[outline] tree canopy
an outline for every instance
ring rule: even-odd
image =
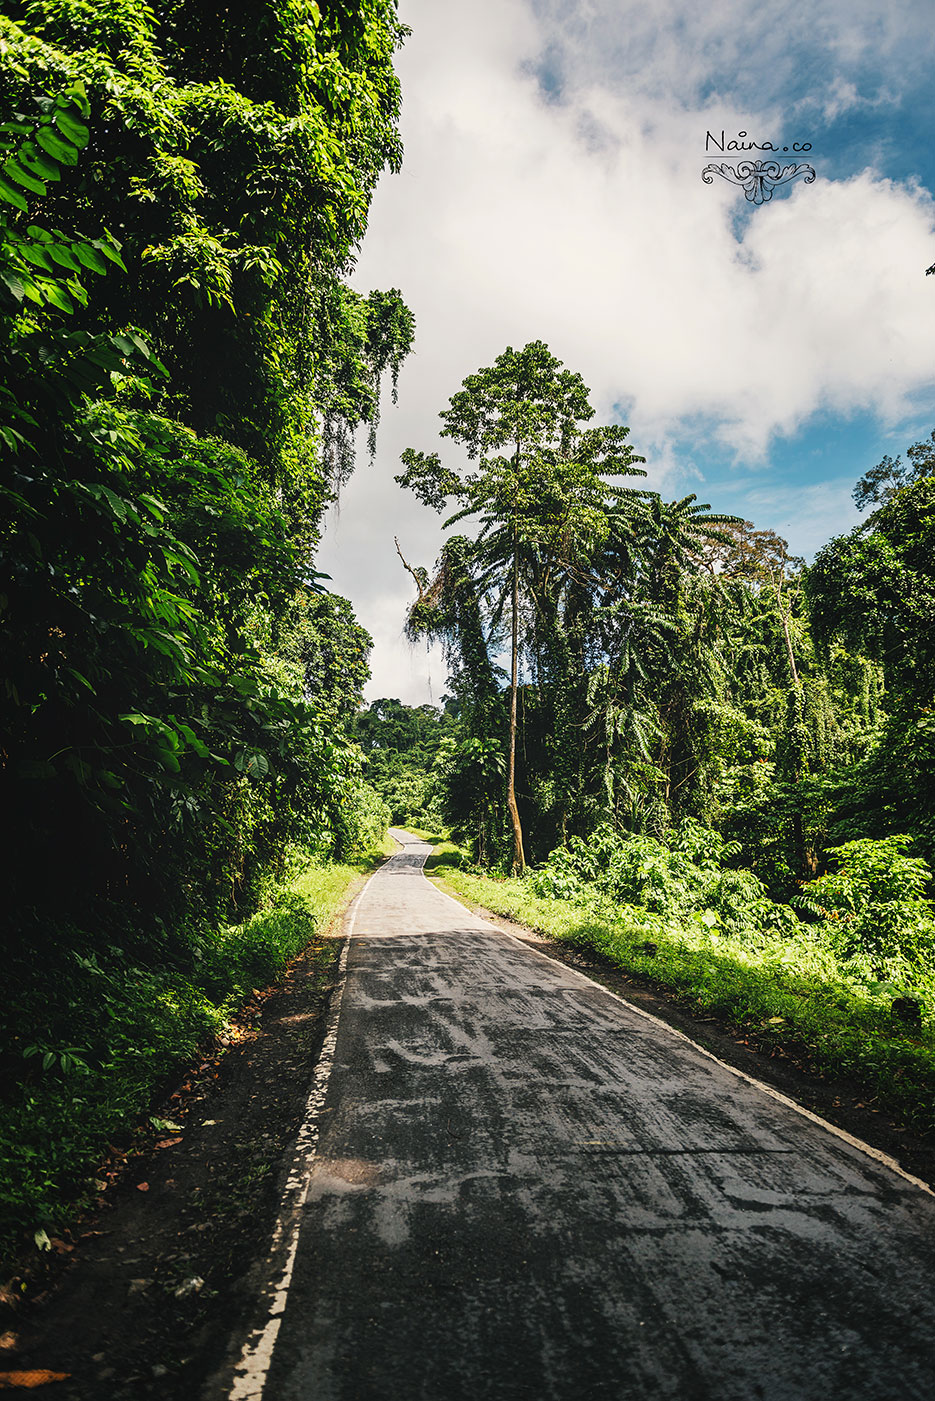
[[[353,465],[353,430],[377,423],[381,377],[395,376],[412,343],[413,318],[394,289],[362,297],[346,284],[378,176],[399,165],[399,90],[391,60],[405,33],[389,0],[334,7],[264,3],[238,15],[189,0],[153,9],[137,0],[35,0],[0,15],[0,131],[6,159],[0,185],[0,432],[4,445],[0,639],[6,663],[0,714],[4,808],[17,816],[8,841],[13,896],[46,928],[49,902],[62,918],[82,904],[135,927],[139,941],[165,938],[183,960],[187,928],[252,905],[266,872],[299,837],[339,850],[351,837],[361,763],[346,734],[366,677],[369,639],[342,600],[326,600],[313,562],[322,509]],[[44,890],[40,870],[54,865],[61,878]]]
[[[583,427],[594,415],[582,377],[564,369],[543,342],[532,342],[518,352],[509,347],[491,366],[467,377],[442,414],[442,435],[464,445],[479,469],[462,475],[442,465],[437,454],[425,455],[409,448],[402,456],[406,471],[396,479],[426,503],[442,510],[450,500],[459,508],[445,522],[446,528],[473,517],[479,529],[475,539],[460,546],[467,571],[464,580],[443,566],[433,589],[410,611],[409,628],[451,635],[458,609],[455,593],[469,589],[474,607],[481,610],[488,642],[505,617],[509,617],[510,699],[507,756],[507,806],[513,831],[513,868],[521,873],[526,862],[515,784],[520,610],[542,611],[569,581],[586,573],[588,555],[607,534],[608,502],[614,491],[604,475],[633,474],[636,458],[626,442],[629,430],[619,425],[591,429]]]

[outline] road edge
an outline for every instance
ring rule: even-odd
[[[629,1010],[687,1043],[706,1058],[828,1132],[891,1171],[904,1181],[935,1198],[935,1191],[929,1183],[907,1171],[890,1155],[834,1124],[774,1087],[716,1055],[685,1032],[635,1004],[578,969],[559,959],[551,957],[527,941],[491,921],[496,918],[493,911],[485,911],[487,918],[477,913],[482,906],[473,909],[444,886],[444,877],[436,877],[432,880],[425,874],[424,863],[421,872],[423,878],[443,895],[461,908],[467,909],[495,932],[507,937],[530,953],[565,970],[624,1005]],[[529,930],[530,936],[535,936],[537,931]]]
[[[201,1393],[206,1401],[261,1401],[264,1392],[291,1285],[304,1206],[316,1158],[321,1128],[321,1120],[334,1062],[350,945],[355,932],[360,903],[372,880],[393,857],[389,856],[367,877],[344,914],[346,927],[338,962],[337,975],[328,1009],[321,1048],[312,1075],[312,1080],[300,1128],[294,1141],[291,1163],[283,1189],[280,1206],[263,1269],[268,1282],[259,1290],[253,1312],[257,1320],[249,1331],[234,1361],[234,1339],[224,1363],[210,1376]]]

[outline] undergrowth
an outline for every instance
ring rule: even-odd
[[[188,969],[133,965],[94,937],[73,929],[52,976],[37,977],[5,1019],[3,1091],[0,1114],[0,1250],[5,1255],[30,1231],[41,1244],[50,1231],[60,1227],[93,1190],[93,1171],[105,1146],[125,1132],[147,1110],[181,1064],[223,1032],[236,1008],[251,991],[276,981],[292,958],[329,924],[353,881],[396,847],[386,837],[372,853],[351,864],[300,864],[291,877],[269,892],[260,910],[244,923],[201,936]]]

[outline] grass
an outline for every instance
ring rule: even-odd
[[[437,840],[432,852],[425,861],[425,872],[445,872],[452,869],[458,870],[462,865],[467,864],[470,859],[461,847],[448,840]]]
[[[373,858],[380,858],[392,856],[398,850],[398,846],[395,840],[387,832],[374,849]],[[370,869],[374,868],[376,864],[380,864],[377,859],[371,859]]]
[[[448,842],[449,833],[445,830],[419,828],[408,823],[393,824],[424,841],[430,842],[434,845],[444,844]]]
[[[595,907],[535,896],[523,880],[489,878],[444,864],[444,881],[452,893],[559,941],[595,949],[623,969],[674,995],[694,1012],[746,1031],[759,1050],[784,1052],[805,1068],[824,1077],[844,1077],[856,1085],[868,1103],[922,1134],[935,1130],[935,1027],[930,1019],[920,1028],[908,1028],[894,1019],[889,1000],[874,996],[849,979],[827,950],[810,939],[806,927],[794,939],[759,935],[746,941],[695,925],[682,924],[631,905]]]
[[[396,848],[386,836],[374,851],[352,864],[305,865],[273,892],[263,909],[242,925],[225,927],[199,944],[193,966],[187,973],[165,968],[142,969],[119,962],[103,967],[95,957],[70,959],[44,987],[37,979],[31,1006],[22,1009],[34,1026],[55,1026],[45,1037],[55,1043],[26,1058],[21,1043],[10,1048],[5,1059],[6,1088],[0,1110],[0,1250],[16,1249],[26,1233],[49,1234],[63,1226],[95,1191],[93,1173],[107,1144],[125,1137],[187,1060],[214,1041],[247,995],[276,981],[292,958],[323,933],[344,904],[351,886]],[[326,942],[321,949],[322,968],[330,962],[333,950]]]

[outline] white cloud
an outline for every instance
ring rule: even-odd
[[[520,0],[482,0],[470,7],[411,0],[400,7],[413,32],[398,63],[404,92],[405,170],[379,185],[356,281],[361,288],[399,286],[418,319],[417,349],[401,375],[399,409],[385,411],[377,463],[361,467],[345,491],[339,530],[327,537],[320,565],[351,598],[376,641],[372,693],[425,698],[400,637],[404,606],[413,594],[392,546],[397,533],[409,558],[430,566],[441,540],[437,520],[392,482],[403,447],[437,448],[438,414],[463,378],[506,348],[540,338],[589,384],[602,422],[623,402],[635,447],[650,458],[651,483],[691,491],[693,470],[672,448],[692,423],[722,441],[726,460],[761,464],[773,434],[796,431],[816,410],[870,410],[892,423],[935,374],[935,311],[922,272],[933,256],[933,204],[928,191],[893,183],[868,168],[841,182],[821,178],[753,211],[726,182],[701,182],[706,130],[748,131],[760,142],[787,134],[776,98],[807,41],[841,64],[820,95],[843,104],[860,100],[853,73],[874,45],[890,68],[915,34],[921,7],[903,7],[902,17],[881,19],[872,5],[747,5],[731,0],[697,10],[678,0],[665,8],[601,3],[534,11]],[[530,63],[545,53],[563,81],[561,102],[546,102]],[[739,94],[705,92],[706,76],[727,74],[735,64]],[[760,109],[738,105],[760,73]],[[817,492],[815,510],[834,509],[837,498]],[[740,244],[734,226],[740,209],[746,217]]]
[[[696,110],[712,92],[730,93],[762,112],[774,105],[786,111],[810,82],[824,93],[837,84],[851,83],[866,98],[889,86],[897,88],[928,79],[931,57],[931,10],[927,0],[910,0],[897,6],[881,6],[878,0],[720,0],[699,7],[684,0],[657,0],[651,7],[640,0],[597,0],[569,5],[566,0],[532,0],[540,25],[542,60],[575,88],[598,77],[603,84],[633,90]]]
[[[871,97],[865,96],[860,93],[855,82],[847,80],[838,74],[824,94],[811,95],[803,100],[799,105],[804,111],[813,106],[818,110],[824,122],[831,123],[846,112],[899,105],[900,100],[899,93],[884,87]]]

